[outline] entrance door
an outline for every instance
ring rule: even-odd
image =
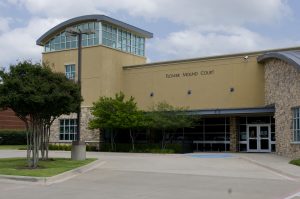
[[[259,125],[248,125],[247,129],[248,145],[247,151],[250,152],[269,152],[271,151],[270,142],[270,125],[267,125],[261,124]]]

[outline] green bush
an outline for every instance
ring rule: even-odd
[[[27,144],[26,131],[22,131],[6,130],[1,130],[0,133],[0,138],[1,136],[0,143],[2,145],[25,145]]]
[[[71,145],[69,144],[49,144],[49,150],[58,150],[67,151],[71,151]]]
[[[49,144],[49,150],[58,150],[67,151],[71,151],[72,147],[72,145],[70,144]],[[89,151],[97,151],[97,147],[95,146],[90,145],[86,145],[86,150]]]
[[[132,151],[132,146],[131,144],[121,143],[117,143],[115,152],[128,152],[147,153],[181,153],[182,151],[182,145],[180,144],[168,144],[166,145],[166,149],[161,149],[161,145],[159,144],[135,144],[135,149],[136,150]],[[100,151],[111,152],[111,144],[109,143],[101,143],[100,146]]]
[[[86,150],[89,151],[98,151],[97,147],[92,145],[86,145]]]

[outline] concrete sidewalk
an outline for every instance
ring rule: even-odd
[[[243,159],[255,164],[266,168],[278,173],[300,180],[300,167],[295,165],[289,164],[290,159],[292,158],[285,157],[270,153],[236,153],[235,155]]]

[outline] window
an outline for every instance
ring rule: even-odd
[[[103,37],[102,39],[103,45],[110,46],[108,47],[116,48],[117,42],[117,28],[110,25],[103,24],[102,29],[102,37]]]
[[[137,55],[144,56],[145,40],[145,38],[141,37],[138,36],[128,31],[112,25],[108,24],[102,23],[102,43],[103,45],[118,49],[123,51]]]
[[[76,139],[77,127],[77,120],[75,119],[60,119],[60,140],[69,140],[71,141]]]
[[[47,42],[44,47],[44,51],[47,52],[63,50],[68,49],[77,48],[77,36],[67,36],[65,32],[66,31],[63,31],[56,35]],[[95,30],[95,34],[86,35],[82,35],[82,45],[83,47],[87,46],[91,46],[98,45],[99,43],[99,22],[87,22],[89,23],[84,23],[73,26],[73,28],[82,30],[86,29],[90,29]]]
[[[293,115],[293,136],[294,142],[300,142],[300,107],[296,107],[298,108],[294,108],[292,109]]]
[[[95,33],[87,35],[85,34],[82,35],[82,46],[84,47],[91,46],[95,46],[100,44],[126,52],[137,55],[141,56],[145,56],[145,37],[139,36],[134,33],[113,25],[99,22],[87,22],[85,23],[77,24],[71,27],[81,30],[90,29],[95,30]],[[77,36],[70,36],[66,35],[65,30],[52,37],[44,46],[44,52],[48,52],[64,50],[77,48],[77,42],[78,44]]]
[[[67,78],[73,80],[75,80],[75,64],[68,64],[70,65],[65,65],[65,73]]]

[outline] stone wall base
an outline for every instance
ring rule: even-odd
[[[88,124],[90,120],[93,117],[90,111],[90,108],[86,107],[82,107],[81,110],[81,122],[80,120],[81,128],[81,140],[90,143],[90,144],[99,143],[100,131],[98,130],[92,130],[88,129]],[[62,140],[59,139],[60,123],[60,119],[75,119],[77,118],[77,114],[75,113],[73,113],[69,115],[62,115],[57,119],[54,121],[51,127],[50,140],[50,142],[55,142],[53,143],[60,142],[67,142],[68,144],[68,141]]]

